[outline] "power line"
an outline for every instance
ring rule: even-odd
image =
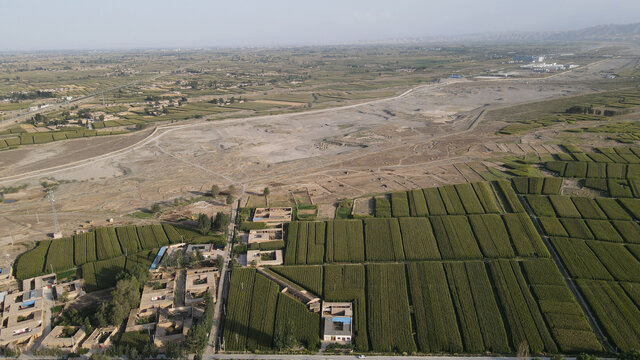
[[[58,220],[55,208],[55,200],[53,190],[49,190],[48,193],[49,200],[51,205],[53,221],[54,225],[54,231],[53,233],[54,237],[60,232]]]

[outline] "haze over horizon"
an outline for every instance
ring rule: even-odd
[[[603,11],[603,2],[595,0],[537,1],[534,5],[502,0],[488,0],[481,3],[466,0],[432,1],[398,0],[391,3],[379,0],[329,1],[303,4],[292,0],[261,1],[257,0],[246,0],[241,3],[198,0],[177,1],[157,0],[123,1],[115,0],[107,2],[72,0],[67,1],[25,0],[0,2],[0,11],[3,15],[0,30],[5,36],[0,41],[0,51],[100,49],[225,47],[312,45],[325,45],[381,41],[392,39],[458,35],[491,32],[561,31],[578,29],[603,24],[624,24],[640,22],[640,2],[627,0],[612,0],[605,5],[610,11]]]

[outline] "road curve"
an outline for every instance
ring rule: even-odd
[[[8,181],[20,181],[29,179],[35,177],[40,177],[90,164],[94,162],[111,158],[115,156],[124,154],[158,139],[167,134],[176,130],[190,127],[201,126],[205,122],[198,122],[196,123],[177,125],[168,125],[157,126],[150,135],[136,143],[109,153],[104,154],[70,163],[57,166],[4,177],[0,178],[0,183]],[[236,122],[240,120],[252,122],[277,119],[288,116],[304,115],[333,112],[368,105],[399,99],[405,97],[416,90],[426,87],[435,85],[446,86],[455,82],[451,82],[446,84],[435,84],[431,83],[417,86],[406,91],[401,94],[391,97],[372,100],[360,103],[330,108],[307,111],[296,113],[288,113],[238,119],[229,119],[217,121],[214,124],[222,124]]]
[[[146,144],[160,138],[166,134],[179,129],[197,126],[201,126],[204,122],[191,123],[191,124],[176,125],[166,124],[168,125],[157,126],[152,134],[137,143],[116,151],[85,159],[76,162],[38,170],[32,171],[28,173],[18,174],[0,178],[0,183],[7,181],[20,181],[40,176],[46,176],[57,172],[75,168],[92,163],[96,161],[112,158],[114,156],[123,154]],[[444,83],[429,83],[416,86],[398,95],[386,98],[376,99],[354,104],[336,107],[299,112],[237,119],[230,119],[215,121],[215,124],[222,124],[240,121],[251,122],[277,119],[288,116],[306,115],[324,113],[329,113],[337,111],[356,108],[362,106],[376,104],[399,99],[407,96],[417,90],[428,87],[444,87],[466,81],[467,80],[454,80]],[[550,78],[566,74],[574,70],[572,69],[546,77],[533,79],[529,79],[529,81],[543,81]],[[488,80],[482,80],[483,82],[510,81],[527,80],[522,78],[499,78]],[[475,126],[481,116],[479,116],[466,131],[472,130]],[[583,66],[589,67],[607,60],[605,59]]]

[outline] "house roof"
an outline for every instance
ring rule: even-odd
[[[351,336],[351,323],[342,321],[335,321],[333,317],[323,317],[323,334],[331,336]],[[342,318],[335,318],[338,320],[344,319]]]

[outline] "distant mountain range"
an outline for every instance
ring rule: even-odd
[[[600,25],[579,30],[559,32],[548,34],[544,40],[562,40],[560,41],[572,40],[576,41],[583,40],[640,40],[640,23],[633,24],[618,24]]]
[[[599,25],[578,30],[562,31],[530,32],[509,32],[481,33],[462,35],[440,36],[434,36],[415,38],[395,39],[382,42],[384,43],[405,43],[428,42],[482,42],[487,41],[506,42],[517,41],[515,42],[530,41],[640,41],[640,23],[632,24],[619,24]]]

